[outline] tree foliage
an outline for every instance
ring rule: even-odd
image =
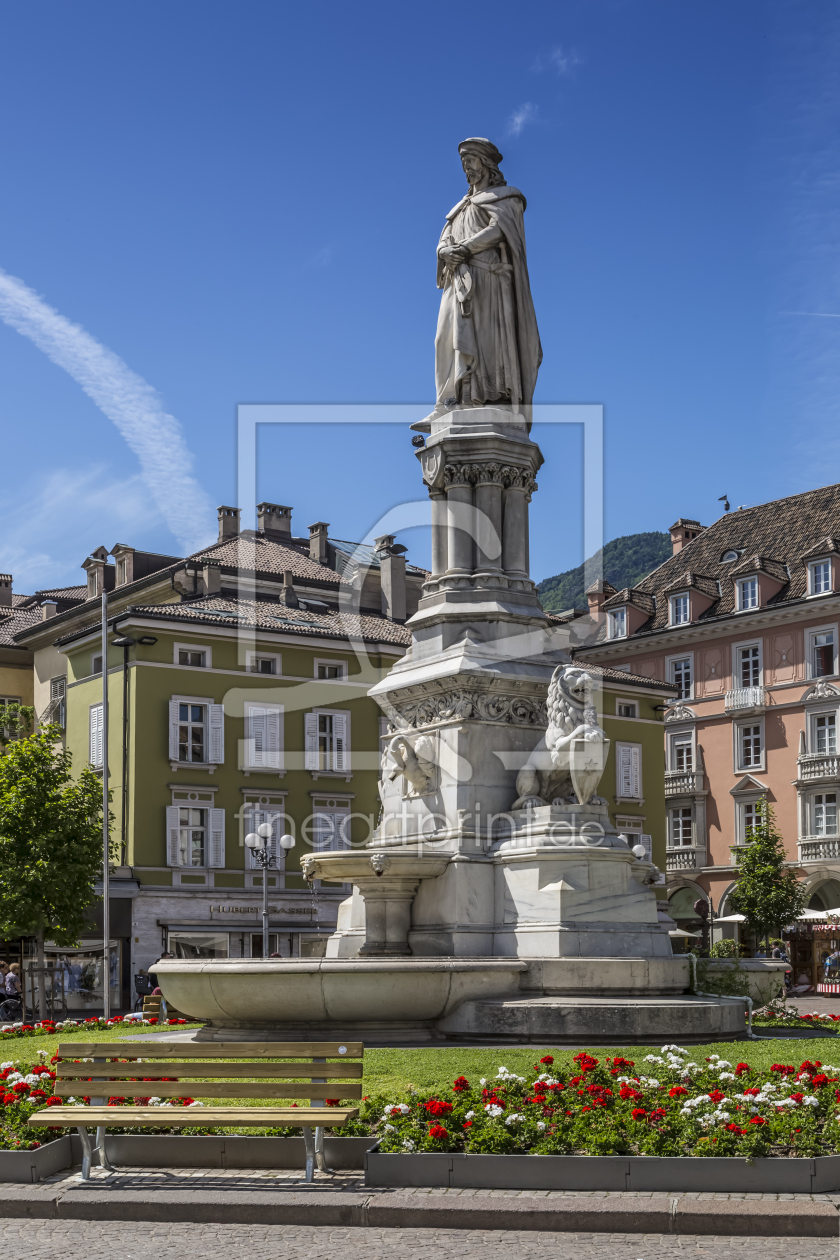
[[[85,924],[85,910],[95,900],[94,883],[102,869],[102,787],[100,778],[87,767],[75,781],[71,775],[71,754],[60,746],[62,731],[57,725],[46,725],[33,734],[6,742],[0,761],[0,935],[7,937],[34,936],[42,941],[45,936],[64,946],[77,945]]]
[[[758,823],[747,832],[747,844],[738,852],[737,885],[729,897],[729,907],[746,917],[745,929],[759,939],[767,937],[771,932],[778,935],[783,927],[793,922],[806,906],[807,893],[793,871],[785,868],[786,858],[783,838],[777,827],[772,807],[766,799],[758,803]]]
[[[32,707],[23,705],[13,700],[0,704],[0,752],[12,741],[22,738],[30,733],[34,725],[35,719],[35,711]]]
[[[559,612],[575,607],[586,608],[585,590],[603,572],[603,577],[618,590],[635,585],[644,577],[671,556],[672,550],[669,533],[652,531],[622,537],[609,542],[598,552],[576,568],[543,580],[538,584],[537,589],[543,608],[547,611]]]

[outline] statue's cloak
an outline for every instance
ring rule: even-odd
[[[527,204],[524,195],[515,187],[501,186],[465,196],[449,213],[441,237],[441,243],[449,237],[453,221],[470,203],[477,208],[481,207],[489,211],[504,235],[511,272],[515,315],[515,334],[522,403],[526,405],[532,402],[539,367],[542,360],[542,352],[528,274],[524,226],[524,212]],[[439,289],[447,286],[447,271],[444,263],[438,255],[437,281]]]

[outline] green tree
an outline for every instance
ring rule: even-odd
[[[35,936],[40,978],[40,1015],[46,1016],[44,945],[46,937],[63,946],[77,945],[85,924],[85,911],[96,898],[93,886],[102,869],[102,787],[100,778],[87,767],[75,781],[71,775],[71,754],[61,746],[62,731],[57,725],[46,725],[35,733],[5,741],[0,754],[0,935],[8,937]]]
[[[11,701],[0,704],[0,752],[12,741],[28,735],[34,726],[35,714],[34,708]]]
[[[793,871],[785,868],[786,858],[783,838],[777,827],[772,807],[766,799],[758,803],[758,823],[747,832],[747,845],[739,852],[736,886],[729,898],[729,905],[734,911],[745,915],[747,932],[755,935],[757,939],[768,938],[771,932],[779,936],[783,927],[793,922],[806,906],[807,893]]]

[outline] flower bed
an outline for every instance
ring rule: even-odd
[[[840,1151],[839,1068],[807,1060],[798,1066],[774,1063],[768,1071],[754,1070],[746,1061],[733,1065],[714,1054],[701,1062],[690,1062],[687,1050],[667,1045],[660,1055],[646,1055],[640,1070],[633,1060],[608,1057],[602,1062],[586,1052],[575,1055],[571,1065],[560,1067],[551,1055],[541,1059],[527,1079],[500,1068],[495,1078],[473,1084],[461,1077],[449,1089],[433,1098],[416,1095],[386,1105],[376,1131],[381,1134],[380,1152],[396,1154],[419,1151],[487,1154],[703,1156],[817,1156]]]
[[[814,1060],[759,1069],[742,1060],[734,1065],[716,1054],[694,1060],[685,1049],[670,1045],[639,1060],[608,1056],[601,1060],[584,1051],[563,1063],[547,1054],[524,1076],[499,1066],[495,1077],[470,1081],[461,1074],[445,1089],[419,1091],[410,1087],[394,1097],[368,1096],[362,1100],[359,1118],[335,1132],[337,1136],[371,1136],[385,1155],[424,1152],[505,1155],[611,1155],[810,1158],[840,1153],[840,1068]],[[41,1051],[40,1062],[29,1066],[10,1062],[0,1065],[0,1149],[33,1149],[57,1131],[27,1129],[26,1121],[36,1109],[64,1102],[51,1092],[55,1073]],[[107,1099],[115,1109],[134,1102],[161,1107],[160,1130],[137,1130],[145,1134],[167,1131],[166,1107],[195,1107],[196,1124],[180,1132],[200,1136],[232,1131],[201,1125],[200,1104],[187,1096],[170,1100],[130,1093],[132,1082],[122,1079],[118,1087],[126,1093]],[[298,1136],[299,1126],[260,1131],[266,1136]],[[134,1080],[151,1090],[161,1077],[139,1076]],[[106,1082],[96,1082],[97,1097],[108,1092]],[[113,1132],[128,1133],[115,1116]]]
[[[788,1007],[783,997],[777,999],[754,1012],[753,1025],[760,1027],[778,1028],[813,1029],[821,1034],[827,1032],[836,1033],[840,1032],[840,1015],[816,1012],[804,1014],[792,1007]]]
[[[156,1018],[146,1019],[139,1015],[115,1016],[107,1020],[103,1017],[91,1017],[81,1021],[67,1020],[57,1022],[50,1020],[36,1021],[31,1024],[22,1022],[0,1025],[0,1040],[7,1040],[13,1038],[30,1037],[80,1028],[85,1029],[103,1029],[123,1025],[129,1028],[137,1026],[165,1025],[183,1025],[187,1023],[186,1019],[174,1018],[161,1021]]]

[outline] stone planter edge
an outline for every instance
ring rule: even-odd
[[[752,1165],[739,1158],[687,1157],[491,1155],[428,1153],[380,1154],[376,1145],[365,1154],[365,1184],[370,1186],[537,1190],[621,1190],[675,1192],[736,1193],[831,1193],[840,1190],[840,1156],[783,1159],[759,1158]]]
[[[0,1182],[35,1183],[60,1171],[73,1163],[73,1150],[70,1135],[63,1135],[33,1150],[0,1150]]]

